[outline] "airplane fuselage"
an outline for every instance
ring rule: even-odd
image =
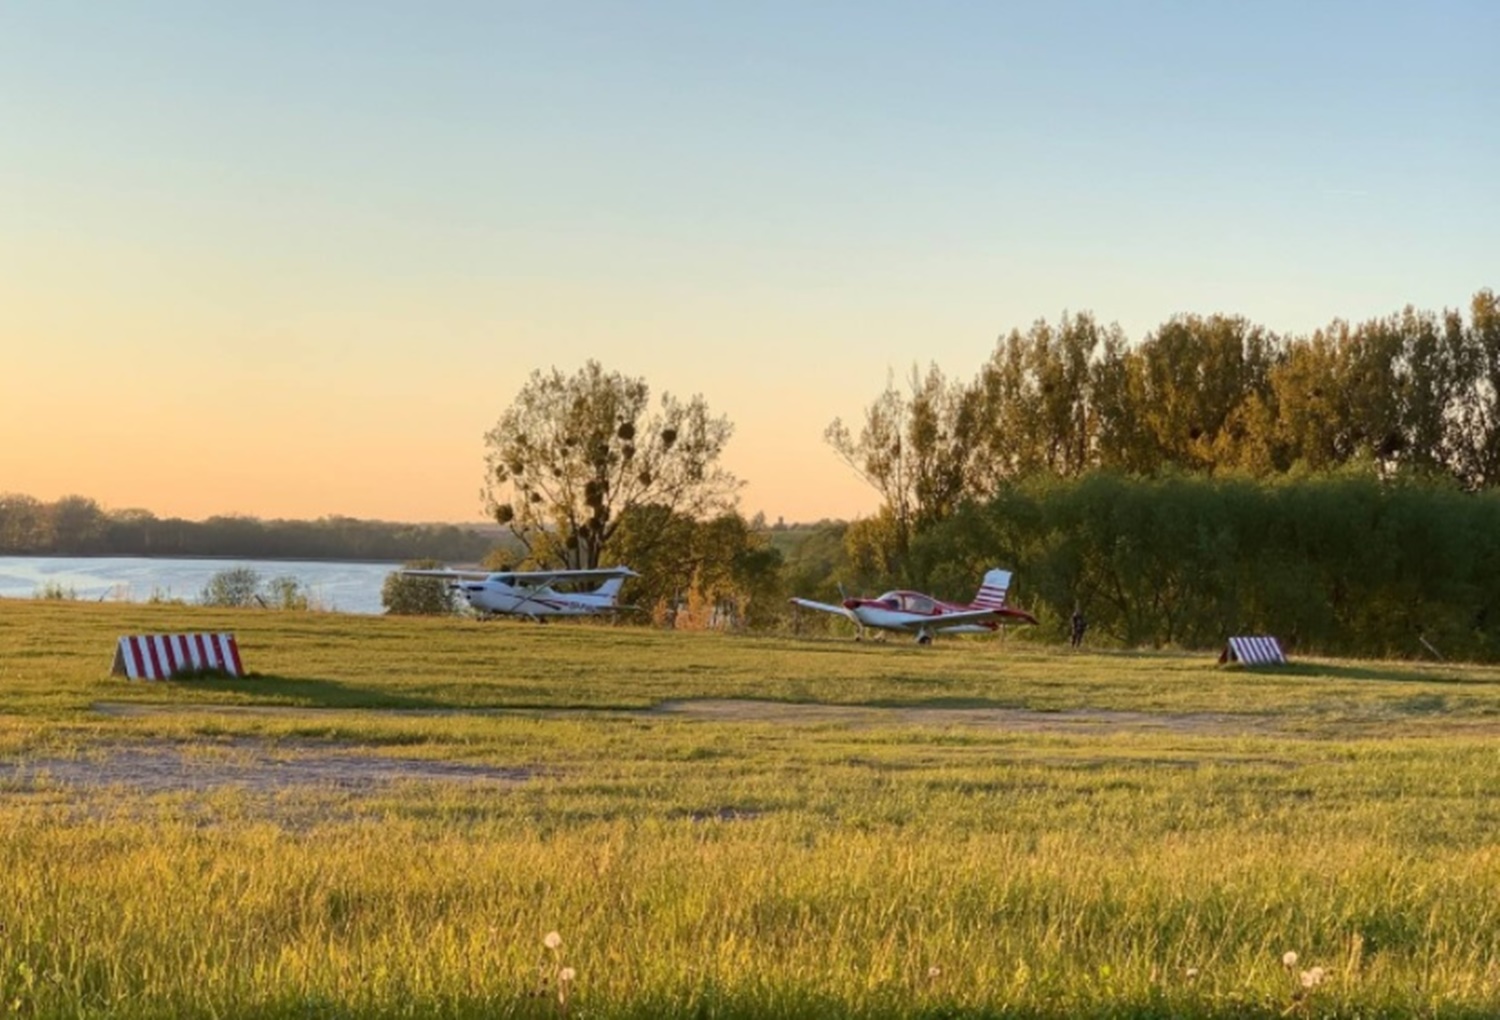
[[[1005,600],[1012,574],[1008,570],[994,568],[986,572],[973,602],[968,604],[950,603],[919,592],[904,590],[889,591],[877,598],[845,598],[839,605],[794,596],[790,602],[800,607],[844,616],[857,626],[857,640],[866,629],[903,632],[914,636],[919,644],[928,645],[937,633],[984,633],[996,631],[1006,622],[1038,623],[1036,617],[1026,611],[1008,606]]]
[[[595,615],[616,609],[615,596],[590,593],[560,593],[545,589],[529,589],[512,587],[499,581],[463,582],[456,586],[474,610],[487,615],[517,615],[535,618]]]
[[[917,592],[898,591],[887,593],[876,599],[847,598],[843,603],[861,627],[915,633],[919,637],[936,633],[989,633],[998,629],[998,621],[967,621],[944,624],[943,616],[967,611],[972,607],[943,602]]]
[[[625,579],[639,576],[627,566],[601,568],[489,572],[480,570],[426,569],[406,569],[401,572],[404,576],[440,579],[464,597],[470,607],[483,617],[506,615],[535,619],[587,616],[619,612],[622,608],[617,601]],[[598,586],[585,590],[573,590],[596,582]],[[555,590],[558,584],[565,586],[565,591]]]

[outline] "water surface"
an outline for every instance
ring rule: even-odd
[[[264,582],[281,577],[294,577],[309,595],[313,607],[339,612],[381,614],[381,589],[387,574],[400,568],[400,563],[187,558],[112,557],[40,557],[0,556],[0,597],[34,598],[50,587],[63,590],[68,596],[89,601],[148,601],[154,598],[196,603],[212,577],[223,570],[246,567],[258,572]]]

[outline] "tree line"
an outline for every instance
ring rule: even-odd
[[[825,437],[839,456],[875,488],[889,517],[895,567],[913,536],[970,501],[985,501],[1004,483],[1037,476],[1073,478],[1098,470],[1148,477],[1167,470],[1269,478],[1295,470],[1324,471],[1362,462],[1381,475],[1451,480],[1469,491],[1500,485],[1500,299],[1483,289],[1470,302],[1469,313],[1413,309],[1356,324],[1338,320],[1308,336],[1280,336],[1239,316],[1175,316],[1133,345],[1117,325],[1103,326],[1090,314],[1070,315],[1004,335],[971,381],[949,380],[934,366],[924,374],[914,370],[905,388],[890,383],[853,428],[836,418]]]
[[[842,575],[854,583],[903,584],[964,598],[982,569],[999,561],[1016,567],[1029,605],[1057,635],[1076,607],[1111,643],[1205,647],[1235,633],[1272,632],[1300,651],[1500,657],[1500,300],[1481,289],[1463,312],[1413,309],[1356,324],[1338,320],[1308,336],[1279,336],[1240,317],[1182,315],[1173,318],[1135,344],[1086,313],[1008,333],[971,381],[950,381],[935,367],[887,388],[867,408],[857,430],[835,419],[824,438],[881,495],[880,512],[847,528],[842,537]]]
[[[500,535],[493,531],[438,524],[405,524],[333,516],[311,521],[261,519],[244,516],[217,516],[201,521],[157,517],[149,511],[136,509],[106,511],[94,499],[73,495],[48,503],[23,494],[0,494],[0,555],[117,555],[171,557],[207,556],[282,559],[394,561],[425,557],[457,562],[476,562],[493,548]]]
[[[1022,601],[1042,618],[1043,631],[1060,636],[1073,609],[1082,609],[1093,633],[1109,645],[1215,647],[1234,634],[1274,634],[1295,651],[1320,654],[1485,659],[1500,658],[1500,488],[1468,493],[1456,486],[1409,478],[1384,479],[1359,466],[1329,473],[1292,474],[1266,479],[1170,473],[1147,479],[1098,470],[1073,479],[1040,475],[1004,484],[988,502],[970,504],[917,536],[910,547],[910,573],[930,588],[967,598],[982,570],[999,562],[1016,567]]]
[[[645,383],[590,364],[574,375],[535,373],[487,439],[488,493],[497,521],[516,530],[536,566],[630,563],[649,575],[631,586],[644,601],[730,605],[735,619],[755,626],[788,623],[787,593],[833,601],[841,589],[919,588],[950,599],[968,599],[986,567],[1014,566],[1020,597],[1058,638],[1075,608],[1089,616],[1096,636],[1121,645],[1213,646],[1232,633],[1270,631],[1301,651],[1499,656],[1493,540],[1500,471],[1500,301],[1484,289],[1461,311],[1403,311],[1357,324],[1338,320],[1308,336],[1280,336],[1241,317],[1177,315],[1135,343],[1087,313],[1005,334],[971,381],[949,380],[935,366],[879,393],[855,428],[835,419],[824,439],[881,496],[872,517],[779,535],[740,518],[731,505],[737,482],[716,465],[731,428],[697,397],[685,403],[666,397],[652,414]]]

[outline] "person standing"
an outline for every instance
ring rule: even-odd
[[[1086,627],[1086,621],[1080,607],[1075,606],[1071,619],[1070,646],[1075,649],[1080,649]]]

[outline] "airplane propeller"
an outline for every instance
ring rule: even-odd
[[[861,600],[855,597],[848,596],[841,582],[838,586],[840,595],[841,603],[845,609],[852,611],[857,608]]]
[[[865,629],[862,622],[854,612],[859,604],[859,599],[848,596],[843,583],[839,581],[837,585],[842,605],[850,618],[854,623],[856,628],[855,641],[863,641]]]

